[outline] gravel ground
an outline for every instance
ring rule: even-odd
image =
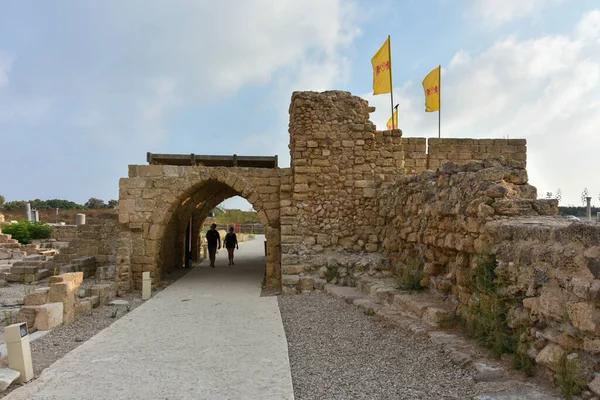
[[[290,364],[296,400],[325,399],[466,399],[479,394],[506,389],[506,383],[476,383],[470,371],[457,367],[446,357],[441,349],[430,342],[426,337],[388,325],[375,317],[367,316],[353,306],[319,292],[309,294],[279,297],[279,305],[288,341]]]

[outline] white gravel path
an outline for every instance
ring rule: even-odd
[[[515,382],[475,382],[471,371],[455,366],[439,347],[433,344],[427,337],[388,325],[375,317],[365,315],[355,307],[343,301],[316,291],[309,294],[279,297],[279,305],[286,332],[295,400],[358,399],[470,399],[482,394],[515,389]]]

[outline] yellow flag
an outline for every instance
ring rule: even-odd
[[[392,91],[391,84],[391,70],[390,47],[390,39],[389,37],[383,45],[371,60],[373,69],[373,85],[374,95],[389,93]]]
[[[387,123],[387,130],[398,129],[398,109],[396,109],[393,114],[393,117],[389,119]]]
[[[430,72],[425,78],[422,83],[424,90],[425,94],[425,98],[426,112],[432,112],[440,110],[440,100],[441,86],[440,81],[441,65]]]

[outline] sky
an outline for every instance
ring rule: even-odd
[[[390,107],[389,95],[372,96],[371,57],[391,34],[394,99],[399,105],[399,125],[405,137],[437,137],[437,113],[425,113],[422,80],[435,66],[442,65],[442,138],[525,138],[528,142],[528,173],[540,197],[562,190],[561,205],[581,205],[581,192],[587,187],[594,204],[600,204],[600,181],[592,170],[600,153],[600,3],[596,0],[225,0],[107,0],[99,1],[61,0],[5,0],[0,11],[0,193],[7,201],[61,198],[83,203],[90,198],[117,199],[119,178],[127,176],[127,164],[146,164],[146,153],[279,155],[279,167],[289,167],[288,107],[293,90],[347,90],[368,100],[378,110],[370,116],[379,129],[385,129]],[[250,204],[239,198],[227,200],[224,207],[248,209]]]

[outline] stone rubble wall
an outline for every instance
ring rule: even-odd
[[[600,225],[593,223],[575,223],[558,218],[516,218],[518,219],[492,221],[486,225],[486,232],[493,241],[491,252],[497,259],[498,284],[503,288],[504,295],[516,300],[510,314],[510,324],[514,329],[527,328],[529,332],[527,340],[529,356],[552,371],[557,371],[557,361],[561,356],[575,352],[593,370],[600,371]]]
[[[398,276],[411,266],[418,266],[425,274],[420,284],[454,305],[457,314],[466,317],[485,295],[478,285],[480,262],[491,257],[496,261],[494,286],[509,309],[508,325],[517,332],[526,331],[527,355],[552,377],[562,355],[578,353],[587,371],[600,368],[600,227],[594,224],[572,223],[559,218],[556,200],[538,200],[535,187],[529,185],[523,160],[489,160],[471,161],[464,165],[446,162],[435,171],[401,177],[395,184],[382,189],[379,195],[381,216],[385,219],[385,227],[382,232],[384,252],[389,258],[394,275]]]

